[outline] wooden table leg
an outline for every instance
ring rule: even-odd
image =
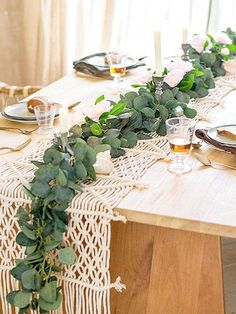
[[[111,258],[111,277],[113,281],[120,274],[122,282],[126,284],[126,289],[123,293],[119,293],[114,290],[111,291],[111,314],[224,314],[223,284],[222,273],[220,238],[215,236],[148,225],[129,222],[127,224],[117,223],[112,223]]]

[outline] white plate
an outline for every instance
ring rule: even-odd
[[[9,117],[4,114],[4,112],[1,112],[2,117],[6,119],[7,120],[11,121],[16,122],[27,124],[37,124],[37,121],[35,120],[26,120],[16,119]]]
[[[236,140],[230,139],[228,137],[219,135],[217,132],[217,128],[219,130],[226,130],[230,132],[232,132],[236,134],[236,124],[231,124],[233,125],[223,125],[212,128],[207,131],[208,136],[214,140],[215,140],[221,143],[226,144],[236,145]]]
[[[104,60],[104,56],[96,56],[92,57],[88,59],[88,63],[89,63],[95,66],[100,67],[109,68],[108,64],[106,64]],[[134,66],[134,65],[138,62],[133,59],[129,57],[128,57],[126,61],[126,67]]]
[[[22,102],[15,104],[11,105],[5,108],[3,112],[5,114],[4,116],[5,118],[14,119],[14,121],[24,120],[25,121],[35,121],[36,123],[36,118],[34,113],[29,112],[27,108],[27,102],[25,101],[26,102]],[[58,113],[58,108],[56,108],[56,112],[55,116],[58,116],[59,112]]]

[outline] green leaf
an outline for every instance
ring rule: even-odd
[[[214,53],[210,53],[204,52],[206,53],[202,53],[200,60],[201,58],[201,62],[203,62],[206,66],[207,67],[211,67],[216,61],[216,57]]]
[[[43,298],[39,298],[39,305],[42,310],[47,311],[44,313],[48,313],[48,311],[56,310],[60,305],[61,303],[62,298],[61,293],[57,293],[57,298],[55,302],[54,303],[50,303],[46,302]],[[41,312],[39,313],[41,314]]]
[[[161,105],[159,107],[159,111],[161,119],[164,121],[166,121],[168,118],[169,114],[168,110],[165,106]]]
[[[22,246],[32,246],[36,244],[36,241],[28,238],[23,232],[21,232],[17,234],[16,239],[16,243]]]
[[[150,136],[150,135],[140,132],[137,134],[138,140],[148,140],[153,138]]]
[[[136,110],[140,110],[146,107],[147,107],[148,102],[148,98],[144,95],[139,95],[141,96],[137,96],[133,101],[134,107]]]
[[[96,160],[96,152],[92,147],[88,146],[87,145],[87,149],[85,157],[86,161],[91,165],[95,164]]]
[[[64,264],[68,264],[69,265],[74,264],[76,260],[76,256],[75,252],[72,247],[65,247],[67,248],[63,248],[59,250],[59,259],[60,263]]]
[[[40,289],[41,283],[41,281],[39,273],[34,269],[29,269],[31,270],[25,271],[22,275],[22,284],[25,289],[30,290],[36,290]]]
[[[197,115],[197,111],[194,109],[188,107],[184,109],[184,114],[187,118],[191,118],[191,119],[195,117]]]
[[[137,143],[137,134],[134,132],[127,132],[124,134],[124,138],[128,141],[128,144],[130,148],[134,147]]]
[[[47,163],[51,163],[57,165],[64,159],[64,157],[63,153],[62,153],[57,150],[52,148],[48,148],[45,152],[43,158],[44,162]]]
[[[73,147],[74,157],[79,160],[82,161],[83,161],[86,155],[87,150],[87,146],[86,143],[76,143]]]
[[[204,97],[208,95],[208,90],[207,89],[203,87],[200,87],[195,90],[197,93],[199,98],[200,96],[200,98],[203,97]]]
[[[56,202],[60,204],[63,203],[68,203],[73,199],[74,195],[74,193],[70,188],[61,186],[55,186],[52,188],[52,192],[54,195]]]
[[[36,236],[35,231],[31,229],[25,224],[21,224],[21,228],[22,232],[26,235],[25,236],[29,238],[29,239],[36,240]]]
[[[29,270],[29,266],[27,264],[20,262],[22,263],[17,264],[11,271],[11,274],[15,279],[20,280],[21,280],[22,275],[25,271]]]
[[[102,141],[104,144],[108,144],[112,147],[115,148],[119,148],[121,144],[120,138],[119,140],[117,137],[110,135],[109,136],[105,136]]]
[[[125,155],[125,150],[124,150],[120,148],[111,148],[111,157],[113,158],[117,158],[121,156]]]
[[[61,239],[60,241],[56,240],[53,240],[53,241],[46,243],[44,246],[46,252],[54,249],[61,243]]]
[[[176,97],[178,101],[188,103],[190,100],[190,98],[188,94],[183,92],[179,91]]]
[[[46,283],[44,287],[41,289],[40,290],[40,294],[39,292],[40,299],[42,299],[48,303],[53,304],[56,302],[57,298],[57,285],[56,281],[51,281],[47,283]]]
[[[64,173],[60,168],[59,171],[57,178],[56,176],[56,180],[57,184],[64,186],[68,185],[67,184],[67,178]]]
[[[55,178],[58,175],[59,167],[52,164],[45,164],[47,165],[43,165],[38,168],[35,173],[35,179],[36,177],[37,181],[40,181],[44,183],[46,182],[44,181],[48,182]]]
[[[182,91],[187,91],[191,89],[194,83],[194,74],[190,74],[186,77],[184,77],[186,78],[182,80],[179,85],[179,90]]]
[[[78,137],[80,137],[82,134],[82,130],[80,126],[79,125],[75,125],[71,127],[69,131],[71,133],[72,133]]]
[[[80,179],[80,180],[84,180],[87,176],[87,171],[84,165],[81,161],[76,161],[74,165],[74,166],[76,177]]]
[[[32,183],[31,188],[31,192],[36,196],[43,198],[45,198],[48,194],[50,190],[49,184],[38,181],[35,181],[37,182]]]
[[[125,103],[118,103],[114,105],[110,112],[110,115],[114,115],[116,116],[122,113],[126,106]]]
[[[154,110],[148,107],[144,107],[146,108],[141,109],[141,112],[148,118],[155,118],[155,114]]]
[[[20,290],[15,290],[17,291],[13,291],[7,294],[6,298],[7,302],[11,304],[12,305],[14,305],[14,299],[18,292],[20,292]]]
[[[160,136],[165,136],[166,134],[166,126],[164,121],[161,121],[159,126],[157,130],[157,134],[162,135]]]
[[[17,209],[16,217],[20,219],[22,219],[27,221],[31,218],[29,218],[29,213],[27,211],[26,212],[22,206],[19,206],[18,211]]]
[[[109,136],[110,135],[116,137],[118,137],[120,134],[120,129],[109,129],[105,132],[105,136]]]
[[[166,89],[168,90],[164,90],[161,96],[160,102],[162,106],[163,105],[164,105],[169,101],[174,99],[174,97],[171,91],[172,90]]]
[[[100,125],[101,124],[95,123],[94,122],[91,126],[91,130],[92,134],[98,136],[102,135],[103,131]]]
[[[30,293],[26,292],[19,291],[19,293],[18,291],[14,298],[14,306],[21,308],[23,308],[27,306],[28,304],[29,306],[30,300]]]
[[[97,104],[105,99],[105,97],[106,96],[102,95],[98,97],[95,102],[95,105],[97,105]]]
[[[96,153],[103,152],[109,150],[111,150],[111,146],[108,144],[98,144],[100,145],[96,145],[94,148],[96,152]]]

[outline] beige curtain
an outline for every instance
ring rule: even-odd
[[[61,77],[65,72],[65,47],[64,43],[65,37],[64,27],[65,22],[64,15],[65,5],[64,0],[0,0],[0,11],[1,15],[0,22],[0,80],[8,83],[12,85],[45,85]]]
[[[213,34],[229,26],[236,30],[235,14],[236,10],[236,0],[206,0],[202,1],[196,0],[128,0],[0,0],[0,81],[4,81],[10,84],[25,85],[31,84],[45,85],[72,71],[72,62],[84,56],[98,52],[120,49],[135,57],[149,56],[151,63],[154,59],[154,46],[153,33],[155,29],[160,28],[162,33],[164,56],[173,56],[181,53],[180,49],[182,40],[182,28],[187,26],[191,34],[209,32]]]

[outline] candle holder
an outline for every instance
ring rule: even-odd
[[[156,89],[155,93],[158,99],[159,99],[163,91],[162,87],[163,85],[163,76],[159,77],[160,76],[155,76],[155,75],[151,78],[153,78],[153,81],[155,85]]]
[[[181,60],[188,61],[189,61],[189,52],[190,44],[186,43],[183,43],[182,46],[183,54],[181,58],[183,59]]]

